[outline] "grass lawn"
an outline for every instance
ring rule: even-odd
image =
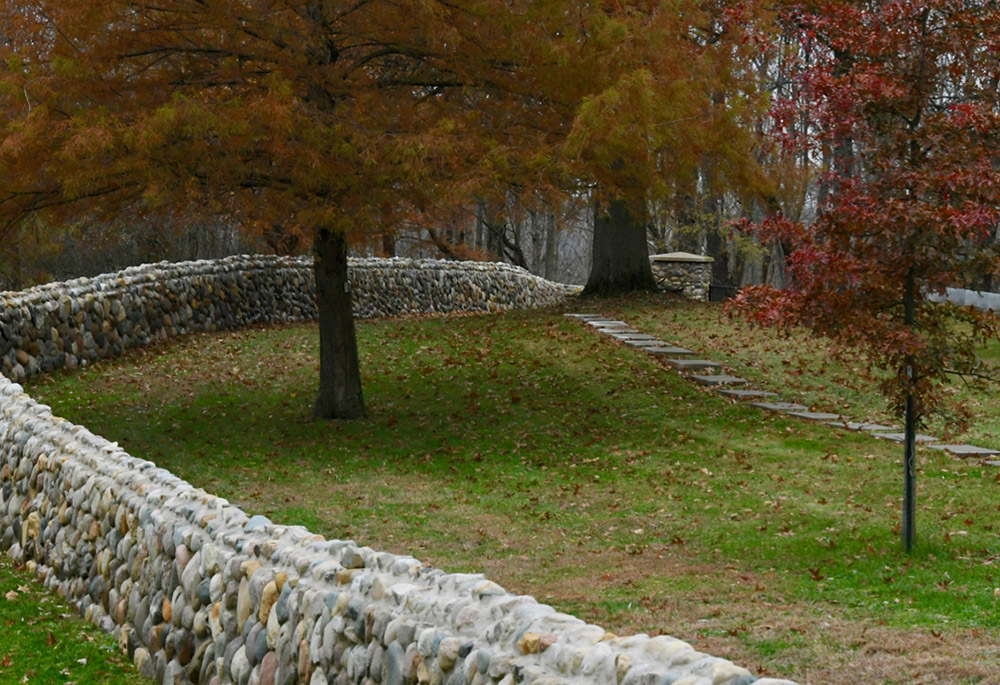
[[[63,415],[253,512],[384,550],[410,554],[450,571],[482,571],[502,584],[619,633],[667,633],[765,674],[811,683],[1000,683],[1000,469],[921,448],[918,454],[918,548],[907,557],[897,538],[902,482],[901,445],[772,415],[701,389],[641,352],[614,342],[553,310],[361,322],[358,331],[369,419],[360,422],[322,423],[309,420],[318,367],[314,324],[196,336],[79,371],[35,380],[28,391]],[[886,420],[872,386],[804,336],[783,337],[726,320],[716,306],[692,305],[665,296],[575,303],[571,309],[620,316],[643,330],[687,346],[789,399],[865,419]],[[984,446],[1000,447],[1000,417],[986,395],[955,389],[981,413],[966,435]]]
[[[135,671],[127,657],[119,653],[114,638],[80,619],[76,613],[24,571],[17,571],[10,559],[0,554],[0,683],[98,683],[110,685],[137,685],[148,682]]]

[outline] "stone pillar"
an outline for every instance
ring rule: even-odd
[[[654,278],[661,290],[678,293],[689,299],[708,301],[711,282],[711,265],[714,260],[712,257],[683,252],[673,252],[664,254],[652,255],[650,259]]]

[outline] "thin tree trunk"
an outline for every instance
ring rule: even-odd
[[[478,249],[483,249],[485,245],[485,227],[483,217],[485,210],[485,203],[480,200],[477,204],[477,208],[475,214],[475,243],[474,247]]]
[[[364,417],[365,411],[361,382],[351,294],[348,281],[347,240],[343,233],[324,229],[319,231],[314,243],[315,259],[315,272],[320,340],[320,380],[318,393],[314,407],[314,417],[324,419],[356,419]]]
[[[497,208],[493,203],[482,202],[481,207],[481,218],[486,230],[486,249],[496,259],[502,261],[504,256],[504,234],[506,227],[501,216],[502,210]]]
[[[770,254],[767,265],[767,271],[765,283],[777,289],[785,289],[788,285],[786,256],[784,247],[780,241],[775,239],[771,244]]]
[[[693,183],[687,183],[678,193],[678,201],[676,225],[676,229],[673,234],[673,245],[675,250],[697,254],[701,252],[700,248],[703,230],[700,224],[699,208],[696,199],[696,191]]]
[[[905,404],[904,451],[904,490],[902,520],[901,525],[904,544],[907,554],[911,551],[915,538],[916,463],[915,452],[916,418],[912,388],[914,381],[912,363],[908,357],[904,371],[908,387]],[[915,323],[915,301],[916,297],[914,271],[912,265],[907,272],[904,297],[904,324],[912,329]]]
[[[657,289],[650,265],[647,245],[645,217],[636,217],[623,198],[615,198],[610,201],[606,210],[595,205],[595,217],[591,271],[583,295],[602,295],[640,291],[653,291]]]

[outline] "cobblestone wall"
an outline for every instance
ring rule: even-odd
[[[697,652],[690,645],[668,636],[615,636],[527,597],[512,595],[481,575],[448,574],[410,557],[378,552],[350,541],[328,540],[301,527],[277,525],[194,487],[152,463],[128,455],[120,447],[58,417],[24,393],[20,385],[0,377],[0,547],[74,602],[85,617],[111,632],[144,674],[163,683],[307,684],[540,685],[582,684],[609,685],[776,685],[785,681],[758,679],[733,663]],[[121,331],[115,341],[98,321],[130,322],[136,340],[202,328],[222,327],[205,312],[227,312],[225,325],[307,315],[308,299],[265,283],[298,283],[309,292],[299,263],[278,260],[273,263],[284,275],[273,277],[230,263],[233,269],[153,267],[167,279],[160,285],[136,272],[6,296],[37,332],[55,321],[44,317],[61,311],[94,337],[94,351],[112,351],[130,344]],[[184,272],[193,280],[191,290],[176,286]],[[489,294],[476,307],[493,308]],[[39,369],[48,364],[39,344]],[[102,343],[92,331],[95,324],[104,335]],[[60,340],[72,337],[53,326]],[[232,292],[243,284],[253,293]]]
[[[654,278],[661,290],[679,293],[688,299],[701,300],[708,300],[711,282],[712,265],[711,260],[697,255],[687,255],[683,253],[673,253],[685,255],[677,259],[670,259],[670,255],[655,255],[651,257],[651,266]]]
[[[315,291],[311,260],[261,256],[242,256],[216,260],[146,265],[111,274],[36,287],[25,291],[0,293],[0,372],[15,381],[49,370],[86,364],[159,339],[189,332],[234,328],[255,323],[315,318]],[[547,281],[508,264],[427,260],[352,259],[349,268],[356,315],[365,318],[403,314],[463,311],[492,311],[553,305],[578,289]]]

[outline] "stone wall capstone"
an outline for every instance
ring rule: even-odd
[[[0,377],[0,547],[77,606],[84,617],[113,633],[142,673],[163,683],[431,685],[748,685],[778,685],[789,681],[759,679],[728,661],[703,654],[667,635],[618,637],[524,596],[513,595],[481,575],[448,574],[410,557],[379,552],[347,540],[327,540],[302,527],[277,525],[193,486],[148,461],[129,456],[121,447],[59,417],[24,393],[22,386]],[[310,288],[293,260],[273,260],[278,277],[253,272],[244,261],[227,270],[196,262],[182,269],[160,265],[151,269],[164,275],[165,284],[156,284],[149,272],[125,273],[3,296],[19,313],[5,322],[42,331],[65,311],[80,337],[97,327],[105,336],[92,349],[111,352],[135,344],[120,331],[116,341],[108,334],[126,320],[135,340],[194,330],[307,315],[308,299],[260,284],[287,282]],[[501,308],[507,303],[471,275],[476,287],[455,284],[452,297],[474,298],[455,307]],[[560,298],[564,290],[535,282],[533,298]],[[520,278],[507,269],[481,269],[502,281]],[[428,299],[437,312],[457,304]],[[225,322],[215,321],[204,312],[225,312]],[[47,358],[39,344],[38,367],[44,370]],[[70,336],[53,324],[59,339]],[[404,288],[412,274],[398,276]],[[179,286],[188,277],[191,289]]]

